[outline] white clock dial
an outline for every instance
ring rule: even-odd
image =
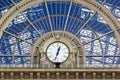
[[[69,50],[67,46],[63,43],[59,42],[55,42],[55,43],[50,44],[47,49],[47,54],[46,54],[49,60],[55,63],[57,63],[55,62],[61,63],[65,61],[66,61],[66,60],[69,56]]]

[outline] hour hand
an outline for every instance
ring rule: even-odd
[[[57,59],[57,55],[56,54],[55,61]]]

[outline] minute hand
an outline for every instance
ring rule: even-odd
[[[55,61],[58,55],[59,55],[60,47],[60,45],[57,51],[57,53],[55,59]]]

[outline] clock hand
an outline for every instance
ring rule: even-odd
[[[60,49],[60,45],[57,51],[57,54],[56,55],[58,56]]]
[[[55,61],[58,55],[59,55],[60,47],[60,45],[57,51],[57,53],[55,59]]]

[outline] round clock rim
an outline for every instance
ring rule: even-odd
[[[49,61],[53,63],[63,63],[67,61],[70,55],[70,50],[68,46],[68,45],[63,42],[59,41],[56,41],[51,43],[47,46],[46,51],[46,56]],[[58,43],[56,42],[64,44],[67,48],[68,50],[68,55],[66,59],[64,61],[60,62],[54,62],[51,60],[49,58],[47,54],[47,51],[50,45],[54,43]]]

